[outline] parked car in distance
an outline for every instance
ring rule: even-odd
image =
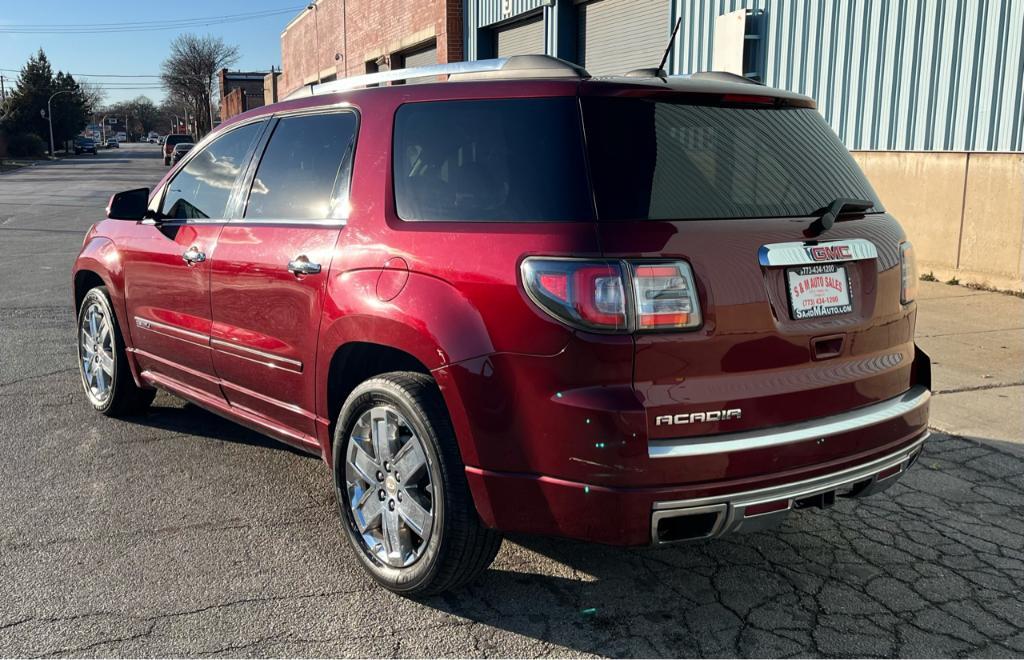
[[[77,138],[74,143],[74,153],[77,155],[85,153],[89,153],[95,155],[97,152],[97,143],[91,138]]]
[[[929,359],[915,344],[917,273],[911,243],[810,98],[721,72],[669,78],[648,69],[594,80],[580,67],[545,55],[444,65],[456,83],[374,86],[438,73],[437,67],[347,79],[345,92],[328,82],[291,100],[255,109],[227,120],[154,188],[119,192],[86,236],[73,273],[81,379],[88,402],[103,415],[144,413],[158,387],[322,458],[332,472],[343,531],[358,562],[382,586],[408,596],[441,592],[468,582],[491,564],[504,532],[553,535],[616,545],[661,545],[777,526],[792,510],[829,507],[839,498],[872,495],[896,483],[919,457],[926,439],[931,381]]]
[[[168,134],[163,141],[164,165],[170,165],[172,164],[173,150],[174,146],[181,143],[194,143],[194,140],[192,136],[188,134]]]
[[[105,147],[108,149],[115,148],[119,148],[119,141],[115,138],[109,138],[106,140]]]
[[[183,142],[175,145],[172,152],[172,165],[178,163],[184,155],[188,153],[193,147],[193,143]]]

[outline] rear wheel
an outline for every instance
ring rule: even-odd
[[[170,158],[166,157],[164,157],[164,164],[165,166],[169,166],[171,164],[170,162]]]
[[[500,534],[482,525],[472,500],[450,421],[437,387],[427,375],[410,372],[394,372],[366,381],[355,389],[343,406],[336,429],[333,450],[336,491],[346,533],[362,565],[377,582],[393,592],[420,597],[456,588],[477,577],[491,564],[501,544]]]
[[[99,286],[89,290],[84,297],[78,314],[78,364],[83,386],[89,402],[98,411],[113,418],[141,413],[151,404],[155,396],[155,390],[139,388],[134,382],[124,348],[124,341],[111,305],[106,287]]]

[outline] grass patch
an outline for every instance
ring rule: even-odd
[[[970,289],[974,290],[999,293],[1020,298],[1024,298],[1024,291],[1020,291],[1000,289],[976,283],[967,283],[965,286]]]
[[[919,279],[922,281],[933,282],[937,282],[938,280],[932,272],[927,272],[929,273],[922,274]]]
[[[945,282],[946,284],[955,286],[960,284],[960,282],[958,278],[954,277]]]
[[[17,170],[31,165],[35,162],[34,160],[10,159],[4,158],[6,159],[0,159],[0,173]]]

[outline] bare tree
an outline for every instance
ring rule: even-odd
[[[172,40],[170,56],[162,63],[161,78],[170,95],[177,97],[188,107],[196,122],[197,139],[212,129],[213,117],[214,82],[217,71],[236,62],[239,57],[238,47],[226,45],[220,37],[183,34]]]
[[[90,112],[94,112],[102,106],[106,98],[106,90],[99,84],[90,82],[80,81],[78,84]]]

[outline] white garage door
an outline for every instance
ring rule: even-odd
[[[530,18],[501,27],[495,29],[495,42],[496,56],[501,57],[526,54],[541,54],[545,53],[544,25],[543,16],[539,14]]]
[[[438,64],[436,46],[432,46],[418,51],[406,53],[404,56],[404,68],[410,68]]]
[[[637,68],[657,67],[668,44],[670,29],[669,0],[594,0],[578,5],[578,51],[579,63],[586,68],[591,75],[620,75]]]

